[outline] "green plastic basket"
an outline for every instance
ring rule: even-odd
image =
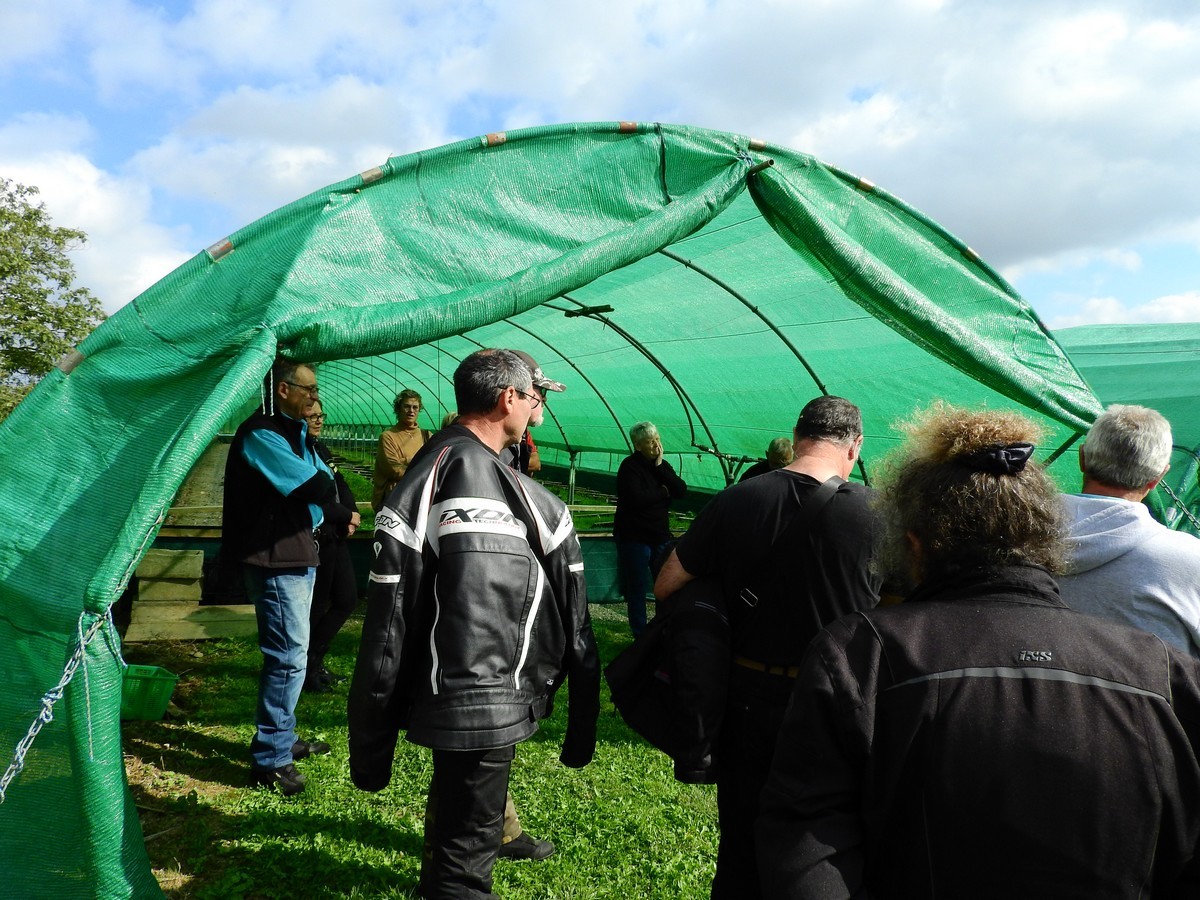
[[[154,720],[161,719],[165,712],[179,677],[165,669],[157,666],[129,665],[124,672],[121,714],[121,719]]]

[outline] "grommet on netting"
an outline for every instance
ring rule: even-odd
[[[16,747],[13,758],[0,780],[0,805],[4,802],[10,784],[24,768],[28,752],[43,727],[52,721],[54,705],[63,697],[66,688],[83,662],[85,666],[85,692],[87,692],[85,654],[87,647],[99,631],[107,625],[112,628],[111,608],[107,608],[101,615],[86,611],[80,614],[75,648],[67,662],[59,682],[41,697],[41,709],[30,726],[26,734]],[[91,750],[90,695],[87,699],[88,707],[89,753]],[[90,616],[92,620],[85,631],[84,623]]]
[[[217,242],[206,248],[206,252],[215,263],[233,251],[234,247],[229,238],[225,238]]]
[[[856,182],[856,187],[860,190],[870,193],[875,191],[876,187],[874,183],[867,179],[859,177]]]
[[[495,133],[489,133],[482,138],[483,146],[489,147],[501,145],[507,142],[507,137],[505,132],[497,132]]]
[[[750,150],[757,151],[761,151],[766,149],[766,143],[763,139],[751,138],[748,146]]]
[[[631,121],[619,121],[618,128],[619,133],[634,133],[638,130],[638,126],[637,122]]]
[[[774,166],[775,162],[774,159],[768,159],[754,165],[747,171],[746,177],[749,178],[756,175],[760,172],[767,168]]]
[[[384,174],[382,167],[377,166],[360,173],[360,177],[364,185],[369,185],[381,179]]]
[[[54,366],[65,375],[69,375],[86,356],[76,349],[72,349],[63,356]]]
[[[980,262],[982,259],[980,255],[972,248],[968,246],[965,246],[962,251],[965,257],[966,257],[973,262]]]

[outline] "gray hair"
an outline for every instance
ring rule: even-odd
[[[273,390],[275,384],[286,381],[290,381],[296,377],[296,371],[303,366],[315,370],[312,364],[301,361],[292,360],[282,357],[277,357],[266,380],[268,389]]]
[[[316,374],[315,364],[292,360],[278,355],[263,380],[260,388],[261,398],[261,409],[266,413],[271,415],[275,414],[275,403],[277,386],[282,382],[291,382],[296,376],[296,371],[302,367],[310,368]]]
[[[476,351],[461,361],[454,374],[454,384],[457,409],[460,415],[488,413],[495,408],[501,393],[510,386],[527,394],[532,390],[532,375],[527,365],[511,350],[487,348]]]
[[[646,421],[638,423],[631,427],[629,434],[632,442],[636,446],[644,440],[659,435],[656,427],[652,422]]]
[[[1172,436],[1169,422],[1155,410],[1139,406],[1113,404],[1099,416],[1088,433],[1083,446],[1085,475],[1108,486],[1137,491],[1161,476],[1169,464],[1172,445]]]
[[[836,444],[849,444],[862,435],[862,422],[861,413],[858,407],[844,398],[833,396],[821,396],[810,401],[801,412],[794,430],[795,439],[821,440]]]

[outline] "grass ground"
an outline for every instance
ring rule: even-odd
[[[329,741],[333,753],[297,764],[310,781],[304,794],[286,799],[271,791],[246,787],[259,658],[253,639],[132,645],[126,652],[128,662],[161,665],[182,676],[173,697],[174,708],[162,722],[124,722],[126,768],[156,877],[169,898],[412,898],[419,873],[425,796],[431,770],[428,750],[401,742],[390,787],[376,794],[361,793],[348,780],[345,686],[328,695],[303,694],[298,710],[301,737]],[[603,898],[654,898],[660,900],[706,897],[713,870],[717,837],[714,788],[675,783],[669,760],[632,733],[617,715],[604,688],[595,760],[584,770],[565,769],[557,760],[565,725],[565,701],[534,737],[519,746],[510,781],[525,829],[556,844],[557,854],[543,862],[497,862],[494,891],[507,900],[589,900]],[[630,641],[622,607],[591,607],[602,660],[606,663]],[[351,672],[362,622],[355,617],[337,638],[327,664],[336,671]]]

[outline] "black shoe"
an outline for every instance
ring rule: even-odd
[[[543,860],[554,854],[555,848],[551,842],[537,839],[523,831],[511,841],[501,844],[498,853],[499,858],[519,860]]]
[[[327,754],[331,752],[331,747],[328,743],[321,741],[310,742],[302,740],[298,740],[291,746],[291,752],[294,760],[301,760],[310,756]]]
[[[307,693],[328,693],[333,692],[329,682],[322,677],[318,671],[309,671],[306,674],[302,690]]]
[[[322,664],[318,670],[322,678],[330,685],[341,683],[347,680],[346,676],[333,672]]]
[[[301,793],[305,789],[306,781],[305,777],[296,770],[294,764],[290,763],[276,769],[265,769],[257,767],[251,767],[250,786],[278,787],[283,796],[291,796]]]

